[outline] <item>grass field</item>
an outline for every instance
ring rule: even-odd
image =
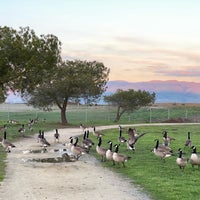
[[[135,153],[131,152],[126,149],[126,145],[120,144],[120,153],[131,156],[131,159],[126,163],[126,167],[124,168],[120,165],[113,166],[112,162],[106,161],[102,166],[108,167],[115,171],[115,172],[124,174],[124,176],[128,177],[136,184],[143,186],[145,190],[149,191],[154,199],[171,200],[175,200],[198,199],[200,194],[200,188],[198,184],[200,174],[200,170],[197,169],[197,166],[194,171],[189,163],[188,164],[183,172],[179,168],[176,163],[176,159],[178,155],[178,149],[182,147],[185,157],[189,158],[191,154],[191,149],[188,147],[184,147],[185,140],[187,139],[187,132],[190,131],[193,143],[197,148],[200,152],[200,125],[181,125],[179,126],[147,126],[135,127],[139,132],[143,132],[148,133],[139,139],[136,145]],[[162,143],[162,134],[161,134],[163,130],[166,130],[170,136],[175,138],[176,140],[172,142],[171,147],[174,152],[174,156],[166,158],[166,162],[161,161],[159,157],[157,157],[151,152],[155,144],[155,139],[159,139]],[[108,148],[107,140],[112,140],[114,144],[118,143],[119,130],[115,129],[104,131],[105,135],[103,138],[103,142],[102,147]],[[100,159],[94,149],[93,153]],[[126,132],[123,136],[127,137]]]
[[[200,171],[196,169],[193,171],[189,163],[183,173],[175,163],[178,148],[183,148],[184,156],[189,157],[192,149],[184,148],[184,143],[186,139],[188,130],[191,132],[191,138],[198,151],[200,151],[200,125],[193,125],[189,123],[187,125],[173,126],[166,125],[164,126],[145,126],[135,127],[140,132],[146,132],[147,134],[140,139],[136,145],[135,153],[130,152],[127,150],[125,145],[120,145],[120,153],[130,155],[131,159],[126,163],[126,167],[124,168],[118,165],[114,166],[109,162],[102,163],[103,166],[108,167],[118,173],[124,174],[124,176],[128,177],[136,184],[140,185],[151,194],[154,199],[171,200],[182,199],[180,200],[191,199],[199,199],[200,189],[197,183],[200,175]],[[63,127],[60,124],[60,113],[56,109],[51,112],[43,112],[36,110],[24,108],[22,109],[18,104],[18,107],[0,109],[0,127],[7,123],[7,120],[12,118],[18,121],[20,123],[13,125],[9,125],[8,140],[14,141],[20,137],[20,135],[17,131],[21,124],[27,124],[28,119],[32,118],[39,117],[39,122],[34,127],[33,131],[27,131],[26,135],[37,133],[40,128],[45,131]],[[77,108],[75,113],[71,106],[68,111],[71,126],[77,126],[81,123],[89,125],[100,125],[113,124],[112,120],[107,116],[111,116],[111,112],[111,108],[99,107],[83,109],[79,112]],[[168,131],[169,135],[176,139],[171,145],[175,155],[166,159],[165,164],[151,152],[155,144],[154,140],[157,138],[162,142],[162,131],[164,130]],[[106,130],[104,131],[105,135],[103,138],[103,146],[108,148],[107,140],[112,140],[114,144],[117,143],[117,139],[120,131],[117,129]],[[184,117],[186,106],[181,105],[177,106],[171,105],[173,108],[173,114],[170,115],[169,119],[176,119],[180,117],[180,112]],[[0,182],[4,177],[6,164],[4,162],[6,155],[2,148],[0,146]],[[193,113],[190,118],[195,118],[196,120],[199,116],[199,106],[187,106],[188,114]],[[147,108],[136,115],[134,118],[140,118],[140,114],[149,123],[149,114]],[[130,120],[130,116],[126,115],[120,122],[120,124],[124,124],[137,123],[137,120]],[[157,119],[162,119],[162,114],[158,112],[159,108],[154,111]],[[92,149],[92,154],[99,158],[94,149]],[[92,136],[91,136],[93,140],[98,140]],[[123,133],[125,137],[127,137],[126,133]],[[172,109],[169,105],[166,107]],[[89,119],[93,117],[93,121]],[[113,109],[112,116],[114,113]],[[145,120],[142,121],[143,124]]]

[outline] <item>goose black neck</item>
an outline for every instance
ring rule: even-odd
[[[159,145],[159,140],[156,140],[156,143],[155,148],[157,149]]]
[[[120,138],[122,135],[122,130],[120,130]]]
[[[99,140],[98,145],[99,146],[101,146],[102,142],[102,140],[100,136],[98,139]]]
[[[179,150],[179,158],[182,158],[182,150]]]
[[[188,139],[190,139],[190,132],[188,132]]]
[[[116,145],[115,152],[118,153],[119,147],[120,146]]]
[[[109,148],[112,152],[112,142],[110,142],[110,148]]]
[[[89,130],[87,130],[86,137],[89,138]]]
[[[86,138],[86,132],[85,130],[83,137],[84,141]]]
[[[74,145],[75,147],[77,145],[78,141],[78,137],[77,137],[75,142]]]
[[[165,138],[167,138],[167,132],[165,130],[163,136]]]
[[[193,147],[193,153],[197,154],[196,153],[196,147]]]
[[[4,140],[6,140],[7,134],[5,130],[4,133]]]

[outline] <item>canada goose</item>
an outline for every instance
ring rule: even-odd
[[[87,140],[91,142],[92,144],[93,146],[94,144],[93,140],[89,138],[89,133],[90,133],[88,129],[86,132],[86,136]]]
[[[22,133],[23,137],[25,132],[25,127],[23,123],[20,128],[18,130],[19,133]]]
[[[42,131],[41,134],[41,138],[40,142],[42,145],[43,146],[48,147],[46,146],[50,146],[50,144],[46,139],[44,136],[44,131]]]
[[[73,137],[70,137],[69,139],[70,141],[65,143],[64,145],[65,145],[67,149],[71,150],[71,148],[73,144]]]
[[[169,146],[172,140],[175,140],[175,138],[169,137],[167,131],[163,131],[163,145],[168,146]]]
[[[120,124],[119,126],[119,130],[126,131],[126,128],[121,126]]]
[[[88,130],[89,127],[85,126],[81,123],[80,126],[80,128],[83,132]]]
[[[127,141],[125,138],[125,137],[122,136],[122,130],[120,128],[119,133],[118,142],[121,143],[123,143]]]
[[[192,142],[190,136],[190,132],[188,132],[187,140],[186,140],[184,145],[186,146],[190,146],[191,147],[192,146]]]
[[[113,159],[112,145],[112,141],[108,141],[109,145],[110,144],[109,148],[106,152],[106,159],[112,161],[113,161],[113,166],[115,163]]]
[[[37,137],[37,142],[40,143],[42,136],[42,131],[40,129]]]
[[[12,120],[8,120],[7,122],[11,124],[17,124],[19,122],[15,120],[10,119]]]
[[[138,140],[139,139],[147,133],[145,133],[137,134],[136,129],[130,128],[128,130],[129,139],[127,141],[127,149],[134,150],[135,150],[135,145]]]
[[[182,152],[183,153],[181,148],[179,148],[178,151],[179,153],[177,158],[176,161],[177,164],[182,171],[184,170],[187,164],[188,160],[188,159],[182,156]]]
[[[78,160],[80,156],[86,154],[87,153],[85,148],[83,147],[81,147],[77,145],[78,141],[78,137],[75,137],[76,141],[75,142],[71,147],[71,151],[73,155],[74,155],[77,160]]]
[[[107,149],[101,147],[102,142],[102,138],[100,137],[98,137],[98,143],[96,147],[96,152],[100,155],[102,159],[101,160],[102,162],[106,160],[105,159]]]
[[[171,148],[167,147],[169,146],[159,145],[159,141],[158,139],[154,140],[156,141],[155,148],[154,146],[153,152],[155,155],[161,158],[161,160],[165,161],[165,158],[172,156],[172,152]]]
[[[4,131],[4,136],[1,143],[2,145],[5,150],[5,151],[10,152],[11,152],[11,148],[17,147],[15,145],[8,141],[7,140],[6,136],[7,138],[7,133],[8,132]]]
[[[5,131],[7,129],[7,125],[4,124],[1,128],[0,126],[0,131]]]
[[[60,134],[58,133],[58,129],[56,129],[56,131],[54,135],[55,141],[56,142],[58,143],[59,141]]]
[[[94,125],[93,127],[93,135],[96,137],[100,137],[104,135],[104,134],[98,131],[96,131],[96,127]]]
[[[122,163],[123,167],[125,167],[125,162],[126,162],[132,157],[124,155],[118,153],[119,149],[119,145],[116,144],[115,147],[115,151],[113,153],[113,160],[118,163]]]
[[[198,154],[197,156],[196,148],[197,147],[193,146],[190,148],[192,149],[192,153],[190,157],[190,162],[192,166],[193,170],[194,168],[194,166],[197,165],[199,170],[200,168],[200,157]]]
[[[28,124],[29,131],[33,131],[34,120],[33,119],[29,119]]]
[[[87,131],[85,131],[83,135],[83,138],[82,143],[83,147],[87,148],[89,152],[90,148],[95,144],[92,142],[93,141],[88,138],[87,137]]]

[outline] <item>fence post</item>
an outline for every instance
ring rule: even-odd
[[[152,119],[151,112],[151,106],[149,110],[150,112],[150,122],[151,124],[152,120],[151,117]]]
[[[170,111],[168,107],[168,119],[170,119]]]

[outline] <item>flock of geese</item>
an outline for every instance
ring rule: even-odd
[[[3,132],[3,138],[0,137],[0,143],[5,150],[6,152],[10,153],[12,148],[15,148],[16,146],[14,144],[7,140],[7,125],[2,125],[4,126],[0,127],[0,132]],[[32,131],[33,130],[33,126],[36,122],[37,123],[38,118],[34,119],[29,119],[28,123],[27,124],[29,131]],[[18,133],[25,137],[25,126],[24,124],[20,124],[22,125],[17,129]],[[19,124],[19,122],[14,120],[9,120],[8,123],[14,125],[12,124],[16,125],[14,124]]]
[[[198,166],[199,171],[200,169],[200,157],[197,153],[196,147],[193,144],[192,146],[192,141],[190,136],[190,132],[188,132],[186,142],[185,140],[184,147],[190,147],[192,150],[192,152],[189,158],[184,157],[183,155],[183,151],[180,147],[178,150],[178,156],[176,159],[176,163],[183,172],[185,168],[189,162],[194,170],[194,166]],[[163,131],[163,144],[159,144],[159,140],[157,138],[155,141],[156,143],[154,148],[153,151],[155,155],[161,158],[161,160],[165,161],[165,158],[169,157],[173,155],[174,155],[173,151],[170,147],[170,144],[172,140],[176,140],[173,138],[169,137],[166,131]]]
[[[101,157],[101,161],[103,162],[107,160],[112,162],[113,166],[116,163],[120,164],[121,163],[124,168],[127,161],[132,158],[128,155],[120,154],[119,152],[120,144],[122,143],[126,144],[128,150],[135,152],[135,145],[139,139],[147,133],[138,133],[135,128],[130,128],[126,129],[120,126],[119,125],[119,129],[118,144],[113,145],[112,141],[108,141],[108,148],[102,148],[102,139],[104,134],[99,131],[97,131],[95,125],[92,128],[92,133],[97,139],[96,150],[97,154]],[[79,141],[80,136],[70,137],[66,143],[62,144],[77,160],[83,155],[89,153],[91,148],[96,144],[90,137],[91,127],[86,127],[82,124],[79,125],[83,133],[82,139]],[[192,143],[190,133],[189,131],[184,145],[185,147],[189,146],[192,150],[192,152],[189,159],[183,156],[183,152],[181,148],[178,149],[178,156],[176,162],[180,169],[183,171],[189,162],[194,170],[194,166],[196,166],[200,169],[200,157],[197,153],[197,149]],[[171,150],[170,143],[176,139],[169,137],[167,131],[163,131],[163,140],[161,145],[159,139],[155,139],[155,145],[152,151],[155,155],[165,162],[166,158],[174,155],[172,148]],[[15,148],[15,145],[8,141],[7,138],[6,126],[2,126],[0,131],[3,131],[3,138],[0,138],[0,142],[3,147],[7,152],[11,152],[11,148]],[[47,140],[44,135],[44,131],[40,130],[38,134],[37,141],[45,151],[42,152],[47,151],[47,147],[51,145]],[[60,134],[56,128],[54,136],[54,142],[59,143]],[[128,139],[124,138],[122,134],[123,131],[126,131],[128,135]],[[21,132],[25,131],[23,124],[22,127],[17,131]]]

